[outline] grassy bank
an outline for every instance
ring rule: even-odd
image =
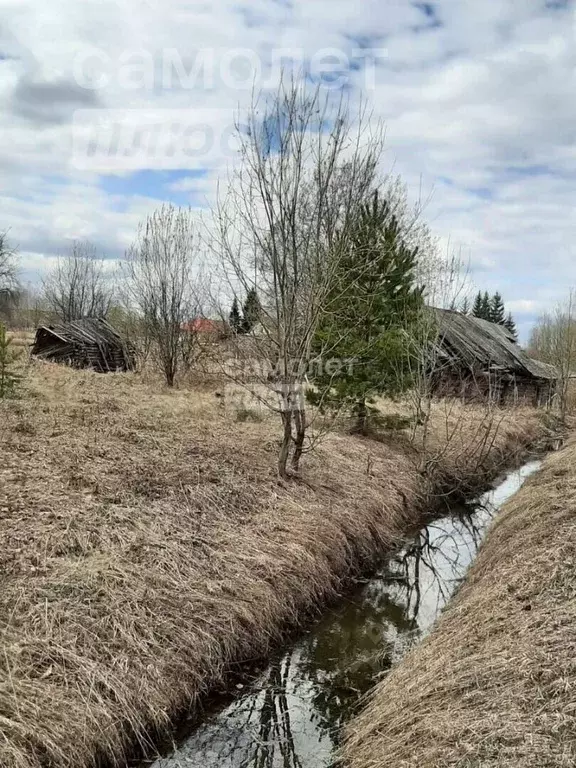
[[[547,460],[542,471],[529,480],[521,491],[504,506],[465,582],[429,637],[378,687],[362,714],[349,726],[345,757],[346,768],[374,768],[378,766],[470,766],[524,768],[572,766],[576,761],[576,571],[576,439],[572,438],[565,448]]]
[[[308,613],[335,596],[345,580],[420,525],[427,512],[430,486],[419,472],[423,450],[400,433],[382,443],[333,433],[305,462],[302,480],[283,485],[274,474],[279,426],[273,418],[243,422],[207,389],[165,392],[132,375],[102,376],[39,364],[32,369],[28,398],[0,405],[0,570],[3,585],[0,591],[0,764],[5,768],[83,768],[100,758],[121,764],[127,750],[153,730],[167,729],[175,716],[209,690],[234,662],[263,655]],[[545,431],[541,419],[532,409],[502,412],[488,422],[482,410],[437,406],[433,415],[426,465],[440,487],[455,482],[465,489],[508,465]]]

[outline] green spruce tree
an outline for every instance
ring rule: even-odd
[[[503,324],[506,328],[513,336],[516,343],[518,340],[518,334],[516,325],[511,312],[509,312],[505,319]]]
[[[482,296],[481,292],[479,291],[475,298],[472,310],[472,315],[478,318],[482,318],[483,307]]]
[[[491,322],[501,325],[504,325],[506,318],[504,302],[500,293],[496,292],[491,300],[490,317]]]
[[[462,302],[461,304],[460,311],[463,315],[470,315],[471,310],[469,298],[465,297]]]
[[[243,332],[248,333],[253,330],[256,325],[259,321],[261,316],[261,304],[257,292],[255,288],[251,288],[248,292],[243,307]]]
[[[20,354],[13,349],[12,344],[12,340],[8,337],[5,325],[0,323],[0,399],[3,399],[17,396],[20,383],[23,377],[17,370],[16,367]]]
[[[481,312],[480,316],[481,318],[490,322],[492,315],[492,309],[491,298],[486,290],[482,296],[481,305]]]
[[[330,358],[353,361],[352,367],[342,366],[337,374],[323,369],[314,380],[315,390],[310,399],[327,407],[348,408],[356,418],[356,430],[365,433],[375,395],[397,396],[412,384],[410,372],[410,334],[420,319],[423,306],[423,291],[416,284],[415,272],[418,249],[410,248],[404,241],[399,223],[391,211],[390,204],[376,193],[359,211],[352,237],[351,247],[347,249],[326,307],[325,316],[315,341],[316,353],[323,356],[328,349]]]
[[[243,330],[243,321],[240,313],[239,304],[237,298],[235,297],[232,304],[231,310],[229,316],[229,326],[231,330],[235,333],[241,333]]]

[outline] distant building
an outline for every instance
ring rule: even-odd
[[[479,399],[491,399],[496,402],[504,403],[525,401],[538,406],[549,404],[556,391],[559,375],[554,366],[533,359],[516,343],[512,334],[503,326],[451,310],[433,309],[438,325],[436,340],[432,354],[431,373],[434,393],[440,396],[458,396],[468,400]]]
[[[182,325],[182,330],[189,333],[199,334],[204,337],[214,337],[214,341],[224,337],[229,333],[228,325],[223,321],[199,317],[191,320]]]

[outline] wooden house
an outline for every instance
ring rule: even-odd
[[[119,333],[104,319],[87,317],[75,321],[63,322],[53,325],[43,325],[37,329],[31,354],[37,358],[68,365],[78,368],[90,368],[98,372],[112,372],[133,370],[134,366],[134,357],[129,345],[124,341]]]
[[[467,400],[488,399],[501,403],[520,402],[532,403],[536,406],[548,405],[556,392],[558,373],[554,366],[532,359],[516,342],[512,334],[503,326],[451,310],[434,309],[437,325],[436,337],[432,352],[431,372],[434,392],[440,396],[457,396]]]

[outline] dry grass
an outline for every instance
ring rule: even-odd
[[[32,331],[24,329],[17,329],[9,331],[8,336],[12,339],[12,343],[15,347],[19,347],[27,349],[33,342],[35,334]]]
[[[444,766],[532,768],[572,766],[576,763],[576,444],[574,437],[563,450],[549,458],[545,465],[505,507],[493,527],[465,583],[426,641],[411,653],[376,690],[363,713],[349,726],[344,758],[347,768]]]
[[[417,470],[422,456],[399,438],[391,445],[334,434],[307,458],[303,480],[282,485],[274,474],[279,426],[271,419],[241,422],[208,390],[167,392],[130,374],[104,376],[32,363],[28,398],[0,404],[0,567],[2,575],[0,598],[0,765],[4,768],[82,768],[102,759],[121,765],[133,741],[144,742],[152,729],[167,729],[175,716],[205,693],[235,662],[265,654],[288,628],[337,594],[344,580],[400,541],[425,515],[424,496],[430,490]],[[532,410],[508,412],[494,437],[481,412],[470,408],[449,450],[440,456],[436,472],[455,477],[475,471],[473,438],[488,449],[480,462],[494,470],[542,433],[542,422]],[[460,415],[437,409],[433,434],[436,445],[442,447],[447,424],[457,427]]]

